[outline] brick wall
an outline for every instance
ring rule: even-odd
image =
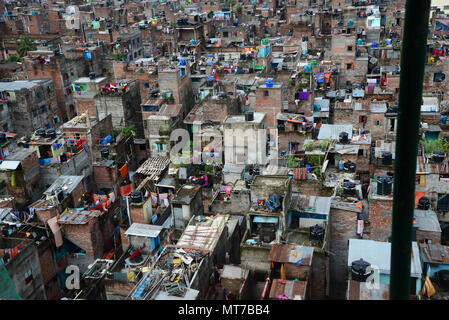
[[[142,224],[149,223],[145,221],[144,215],[143,206],[133,205],[135,204],[130,203],[129,208],[130,206],[131,217],[131,221],[134,223],[140,223]]]
[[[377,241],[382,241],[387,242],[389,237],[391,236],[392,218],[392,199],[388,200],[370,199],[369,204],[369,212],[370,230],[369,239]]]
[[[55,264],[54,259],[52,248],[48,239],[39,245],[38,250],[40,264],[43,281],[46,289],[46,296],[48,300],[56,300],[60,298],[60,290],[58,280],[56,276]]]
[[[331,299],[345,299],[346,289],[347,273],[348,243],[349,239],[358,237],[356,233],[357,223],[357,213],[355,212],[332,208],[330,214],[330,224],[329,228],[330,234],[330,250],[333,254],[330,255],[330,292],[329,294]]]

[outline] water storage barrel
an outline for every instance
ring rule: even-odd
[[[42,137],[46,137],[46,133],[45,129],[41,128],[39,130],[38,128],[35,132],[35,135]]]
[[[56,138],[56,133],[55,129],[48,129],[46,132],[46,136],[49,138],[54,139]]]
[[[355,195],[356,193],[356,188],[355,190],[356,184],[353,182],[349,181],[345,180],[347,181],[344,181],[343,186],[344,194],[349,195]]]
[[[392,177],[388,175],[381,175],[377,177],[377,194],[380,195],[390,195],[392,192]]]
[[[339,135],[339,142],[342,143],[346,143],[350,140],[348,138],[348,133],[346,132],[341,132]]]
[[[109,150],[108,148],[105,148],[101,149],[101,155],[102,159],[108,159],[109,157]]]
[[[343,164],[344,171],[351,173],[354,173],[356,169],[356,167],[355,163],[348,161]]]
[[[423,210],[429,210],[430,208],[430,200],[426,197],[421,197],[419,200],[418,205],[418,209]]]
[[[140,191],[136,191],[132,192],[130,196],[132,203],[142,203],[143,201],[142,192]]]
[[[245,121],[253,121],[254,119],[254,113],[249,111],[247,112],[245,112]]]
[[[432,154],[432,159],[435,163],[439,163],[443,162],[445,154],[443,151],[435,151],[433,155]]]
[[[6,143],[7,141],[6,134],[4,132],[0,132],[0,143]]]
[[[391,165],[392,163],[392,153],[387,151],[385,152],[383,152],[382,159],[382,164],[385,165]]]
[[[369,262],[365,261],[361,258],[360,260],[353,261],[351,265],[351,270],[352,280],[362,282],[366,282],[367,278],[371,275],[371,265]]]
[[[317,242],[322,242],[324,238],[324,228],[317,224],[314,226],[310,227],[310,236],[309,234],[310,241]]]

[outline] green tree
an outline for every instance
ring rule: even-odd
[[[242,13],[242,6],[239,4],[237,4],[234,9],[236,9],[234,10],[238,13]]]
[[[12,54],[14,55],[10,55],[8,58],[8,59],[5,60],[6,63],[15,62],[21,61],[20,60],[20,58],[16,55]]]
[[[17,51],[19,54],[20,58],[21,58],[27,55],[28,51],[32,51],[37,49],[36,48],[34,45],[32,40],[27,36],[22,36],[18,41],[18,46]]]
[[[449,150],[449,140],[439,138],[441,139],[427,141],[423,140],[422,143],[424,147],[424,150],[427,155],[432,154],[436,151],[442,151],[448,154]]]

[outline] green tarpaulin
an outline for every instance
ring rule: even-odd
[[[0,300],[22,300],[22,299],[18,294],[15,287],[13,282],[5,266],[1,261],[0,264]]]

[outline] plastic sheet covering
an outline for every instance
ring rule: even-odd
[[[0,300],[22,300],[22,299],[18,294],[11,278],[10,277],[6,268],[2,262],[0,262]]]

